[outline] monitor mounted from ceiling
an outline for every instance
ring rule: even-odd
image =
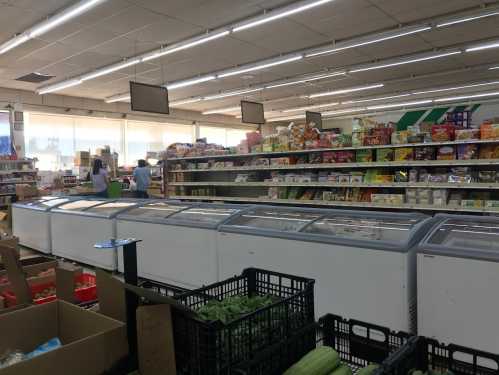
[[[166,87],[134,82],[130,82],[131,109],[134,111],[146,112],[162,114],[169,114],[169,108],[168,91]]]
[[[314,123],[316,128],[320,130],[322,130],[322,117],[321,113],[317,112],[314,112],[306,111],[306,122],[307,124]]]
[[[265,123],[264,112],[264,108],[262,103],[253,102],[247,101],[241,101],[241,107],[242,121],[243,123],[256,124],[260,125]]]

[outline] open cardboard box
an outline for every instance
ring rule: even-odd
[[[55,337],[59,338],[63,345],[59,348],[25,361],[0,369],[0,375],[31,375],[36,374],[59,375],[96,375],[101,374],[111,368],[118,362],[127,356],[128,350],[125,324],[100,314],[86,310],[61,300],[57,300],[46,304],[33,306],[5,314],[0,316],[0,354],[7,351],[19,350],[26,354],[40,345]]]

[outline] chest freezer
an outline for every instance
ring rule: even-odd
[[[143,205],[118,216],[117,221],[117,229],[118,237],[134,237],[142,240],[137,246],[138,275],[142,277],[161,282],[192,288],[219,281],[217,242],[217,227],[228,219],[245,208],[245,206],[237,205],[203,204],[191,204],[176,202],[162,201]],[[122,256],[118,256],[119,262],[119,270],[123,273]]]
[[[219,239],[220,277],[227,277],[246,267],[260,267],[315,279],[316,314],[334,313],[406,331],[411,330],[415,324],[416,276],[416,262],[414,248],[430,225],[430,218],[417,214],[367,212],[355,211],[266,207],[260,206],[239,214],[220,227]]]
[[[50,254],[52,250],[51,235],[51,223],[50,210],[68,202],[73,199],[68,197],[46,196],[27,201],[12,204],[12,225],[13,235],[19,238],[19,243],[24,246],[34,249],[47,254]]]
[[[118,214],[139,204],[137,200],[82,199],[64,204],[51,211],[52,252],[55,255],[90,265],[109,270],[117,270],[117,258],[116,249],[112,250],[95,249],[94,244],[101,241],[116,238],[116,227],[115,218]]]
[[[417,256],[418,274],[418,334],[436,338],[441,341],[452,343],[494,353],[499,353],[499,327],[497,321],[499,306],[499,218],[462,215],[447,215],[442,214],[435,216],[441,221],[425,238],[419,247]]]

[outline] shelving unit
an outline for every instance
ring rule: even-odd
[[[35,161],[31,159],[22,159],[16,160],[4,159],[0,159],[0,207],[4,207],[9,205],[17,195],[18,185],[25,185],[36,186],[37,182],[37,170],[35,167]]]
[[[250,202],[293,205],[408,210],[439,211],[455,211],[486,214],[491,213],[499,213],[499,180],[485,182],[478,179],[478,171],[498,170],[499,159],[433,160],[411,160],[333,163],[329,162],[305,162],[313,159],[312,155],[323,154],[327,152],[411,148],[469,145],[491,145],[499,148],[499,139],[486,139],[484,140],[463,140],[440,142],[413,143],[366,146],[340,147],[273,152],[265,152],[245,154],[208,155],[173,158],[165,160],[166,166],[164,191],[169,198],[182,200],[205,201]],[[285,199],[280,195],[271,197],[267,190],[280,189],[312,189],[322,190],[361,189],[381,190],[382,194],[406,194],[409,190],[422,189],[444,189],[465,196],[473,194],[490,194],[492,202],[475,206],[455,204],[454,200],[448,205],[418,204],[408,199],[403,204],[372,202],[364,199],[354,200],[326,200],[314,198],[308,199]],[[354,181],[348,182],[308,180],[304,181],[287,181],[285,173],[296,174],[312,174],[316,177],[322,173],[366,173],[374,169],[393,175],[396,170],[435,170],[467,167],[477,173],[472,181],[424,181],[420,182],[410,181]],[[253,177],[245,182],[235,182],[236,173],[249,173]],[[291,164],[292,160],[299,160],[298,164]],[[257,165],[260,161],[265,165]]]

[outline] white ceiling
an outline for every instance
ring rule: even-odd
[[[259,13],[264,9],[293,3],[285,0],[108,0],[96,8],[68,23],[63,25],[0,56],[0,87],[15,88],[34,91],[39,85],[16,81],[18,77],[34,72],[53,74],[56,78],[46,83],[54,83],[137,54],[202,33],[207,29],[220,27]],[[158,84],[190,77],[255,61],[337,40],[346,39],[395,27],[400,24],[419,21],[499,1],[461,0],[336,0],[325,5],[186,50],[104,76],[64,90],[59,94],[101,99],[127,91],[130,80]],[[499,37],[499,15],[459,25],[361,47],[331,55],[318,57],[177,90],[170,93],[171,100],[223,91],[319,71],[326,68],[336,68],[440,48],[471,43]],[[336,77],[306,85],[282,87],[257,93],[246,97],[262,101],[390,80],[395,81],[380,89],[343,96],[351,98],[493,78],[499,79],[499,70],[491,71],[478,70],[465,73],[401,80],[403,78],[453,70],[481,64],[499,63],[499,49],[466,54],[426,62],[354,74],[348,77]],[[0,0],[0,42],[4,41],[58,10],[72,4],[75,0]],[[241,97],[188,104],[182,107],[199,111],[237,105]],[[309,104],[311,100],[292,98],[286,101],[270,102],[265,109],[276,109]],[[330,97],[313,102],[333,101]]]

